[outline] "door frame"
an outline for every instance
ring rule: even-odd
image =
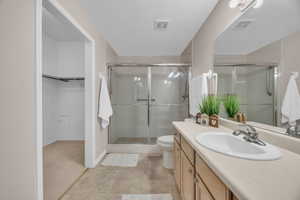
[[[94,39],[71,15],[71,14],[60,5],[57,0],[35,0],[35,52],[35,82],[34,80],[35,88],[35,114],[36,156],[36,182],[37,200],[43,200],[43,111],[42,107],[43,102],[42,95],[42,47],[43,43],[42,22],[43,7],[46,7],[54,11],[63,17],[79,31],[85,39],[85,98],[84,96],[85,101],[84,105],[85,111],[84,121],[85,125],[84,142],[85,143],[84,147],[85,167],[90,168],[94,168],[97,163],[97,158],[95,158],[96,152],[95,136],[96,130],[96,81],[95,51],[96,51],[95,47],[96,43]]]

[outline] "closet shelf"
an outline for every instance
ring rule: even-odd
[[[43,74],[43,78],[54,79],[52,80],[57,80],[61,81],[66,82],[74,80],[85,80],[85,78],[83,77],[60,77],[56,76],[48,75]]]

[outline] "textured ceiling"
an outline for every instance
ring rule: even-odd
[[[218,38],[216,45],[216,54],[221,55],[246,55],[271,43],[279,40],[293,33],[300,31],[300,0],[264,0],[264,3],[262,7],[257,9],[251,9],[239,19],[228,29]],[[248,21],[253,21],[247,28],[240,30],[236,30],[235,28],[238,23],[245,20]]]
[[[120,56],[157,56],[180,55],[185,48],[206,19],[218,1],[219,0],[81,0],[82,6],[87,9],[89,16],[98,29],[104,36]],[[158,19],[161,20],[169,20],[169,25],[167,30],[163,31],[157,31],[153,29],[153,22]]]

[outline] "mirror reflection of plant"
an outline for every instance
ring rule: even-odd
[[[218,96],[210,95],[206,97],[203,100],[201,105],[199,105],[200,112],[209,115],[207,116],[218,115],[220,112],[220,107],[221,101]]]
[[[238,98],[237,95],[227,95],[224,99],[223,104],[224,102],[224,107],[227,113],[230,118],[234,118],[236,114],[240,111],[240,103]]]

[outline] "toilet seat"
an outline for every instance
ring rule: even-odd
[[[162,136],[158,138],[157,142],[159,145],[166,146],[172,146],[174,142],[174,137],[173,135],[170,135],[166,136]]]

